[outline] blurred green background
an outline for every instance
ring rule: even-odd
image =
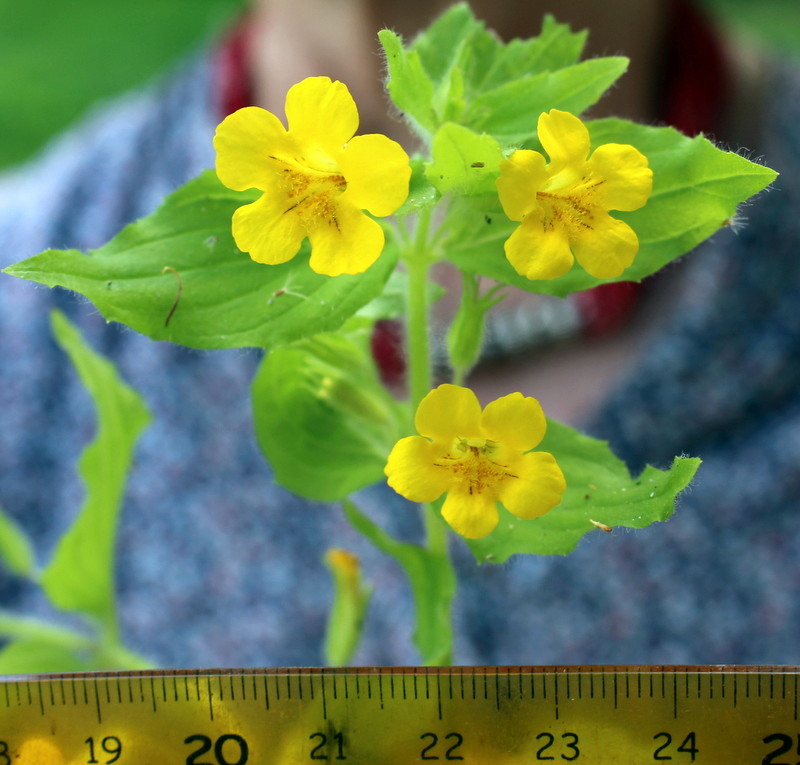
[[[235,16],[246,0],[0,0],[0,166],[16,163],[33,154],[47,138],[73,121],[93,102],[146,81],[184,53],[208,39]],[[776,51],[800,54],[800,0],[701,0],[725,26],[750,34]],[[558,2],[552,1],[557,16]]]
[[[32,154],[49,137],[77,118],[94,101],[132,87],[154,76],[172,61],[210,37],[234,17],[245,0],[0,0],[0,166],[16,162]]]

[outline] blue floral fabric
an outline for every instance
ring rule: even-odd
[[[800,663],[800,350],[800,88],[796,74],[782,71],[780,84],[767,92],[783,94],[764,114],[765,136],[758,149],[782,174],[772,191],[744,210],[747,221],[740,231],[723,230],[687,263],[686,288],[628,379],[588,426],[593,434],[607,438],[632,467],[668,465],[675,453],[702,456],[704,465],[672,521],[643,530],[588,534],[574,554],[564,558],[516,558],[502,566],[476,565],[461,543],[454,541],[461,585],[456,605],[458,663]],[[337,507],[303,502],[276,486],[255,442],[249,408],[249,385],[261,357],[256,351],[196,352],[142,338],[126,328],[105,324],[92,306],[69,294],[0,275],[0,505],[34,537],[43,560],[80,507],[83,492],[74,467],[94,428],[92,405],[49,331],[49,311],[57,306],[77,323],[93,346],[116,362],[124,378],[143,395],[155,415],[137,450],[121,523],[118,556],[119,605],[124,639],[133,648],[165,666],[312,665],[322,662],[320,649],[331,590],[322,556],[330,545],[359,553],[375,592],[357,662],[365,664],[415,664],[419,660],[410,643],[413,609],[407,586],[396,564],[374,551],[351,530]],[[104,243],[125,224],[152,211],[164,195],[213,163],[211,139],[217,119],[210,63],[199,57],[164,83],[105,106],[54,143],[39,158],[0,179],[0,265],[7,265],[50,247],[90,249]],[[371,516],[403,538],[414,539],[422,532],[410,506],[381,485],[362,492],[359,502]],[[34,589],[3,573],[0,579],[1,607],[49,614]]]

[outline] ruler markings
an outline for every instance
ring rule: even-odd
[[[764,737],[779,731],[789,734],[800,713],[800,675],[795,668],[629,668],[461,668],[309,671],[303,670],[254,672],[245,670],[184,674],[94,674],[44,678],[9,679],[4,685],[5,714],[22,715],[22,720],[64,720],[53,740],[57,744],[80,720],[105,726],[114,735],[117,719],[129,720],[123,705],[144,702],[155,718],[132,711],[129,737],[135,742],[141,734],[149,747],[152,735],[146,724],[159,726],[172,718],[168,702],[202,700],[200,682],[205,683],[209,720],[226,719],[259,700],[259,683],[263,682],[264,706],[270,710],[271,682],[287,703],[298,699],[319,702],[308,711],[327,722],[341,713],[329,705],[339,695],[338,683],[364,683],[364,698],[358,690],[362,705],[352,708],[362,726],[365,718],[377,725],[376,710],[391,710],[390,701],[399,701],[401,685],[405,701],[406,677],[414,683],[419,708],[383,718],[379,730],[402,732],[401,726],[416,725],[415,720],[448,719],[448,728],[435,728],[442,748],[446,729],[464,732],[463,725],[490,725],[489,711],[498,725],[509,724],[533,702],[534,720],[550,719],[584,738],[580,725],[614,710],[622,711],[619,724],[635,735],[644,721],[686,720],[705,745],[706,757],[714,757],[712,746],[732,746],[715,733],[720,724],[745,740],[748,762],[770,757],[770,745],[760,748]],[[637,735],[610,740],[631,758]],[[290,703],[274,723],[279,731],[286,730],[295,707]],[[370,743],[379,753],[399,740],[389,736]],[[252,753],[261,732],[244,733]],[[72,687],[73,712],[60,708],[69,706],[65,683]],[[507,761],[509,765],[523,765],[522,750]],[[473,690],[471,705],[468,690],[471,674]],[[198,719],[190,708],[185,720]],[[636,756],[653,755],[642,747]],[[357,748],[351,759],[360,761]],[[730,761],[730,754],[715,761]],[[345,740],[347,750],[356,744]],[[558,727],[549,729],[558,738]],[[549,699],[546,708],[538,700]],[[597,761],[587,757],[587,765]]]
[[[672,711],[673,715],[673,719],[677,719],[678,715],[677,707],[678,687],[678,681],[677,674],[673,672],[673,681],[672,694],[673,706]]]
[[[559,721],[559,689],[558,684],[559,676],[557,672],[554,676],[554,703],[555,719]]]
[[[95,677],[94,686],[95,707],[96,711],[98,724],[102,724],[101,704],[98,683],[98,681]]]

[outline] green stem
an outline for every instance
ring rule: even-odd
[[[408,304],[407,329],[410,405],[413,413],[422,399],[431,390],[432,380],[429,340],[428,272],[433,259],[428,239],[431,217],[431,210],[427,209],[420,212],[412,247],[406,253],[404,258],[408,273]]]

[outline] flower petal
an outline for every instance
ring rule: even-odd
[[[450,491],[442,507],[442,515],[448,523],[456,532],[469,539],[475,539],[484,537],[493,531],[499,521],[499,515],[495,497],[489,493],[474,493]]]
[[[529,150],[518,150],[500,164],[500,175],[496,182],[500,201],[505,213],[511,220],[520,221],[538,204],[536,194],[544,185],[547,179],[546,161],[543,155],[537,152]]]
[[[514,515],[524,520],[544,515],[561,502],[567,484],[559,466],[553,455],[547,452],[533,452],[524,455],[511,466],[517,477],[507,479],[499,484],[498,497],[502,504]]]
[[[583,165],[589,153],[590,147],[590,139],[588,131],[583,122],[577,117],[568,112],[553,109],[549,112],[541,114],[538,121],[538,137],[540,142],[550,158],[550,175],[558,172],[567,165]]]
[[[331,203],[334,209],[331,218],[320,217],[308,232],[312,247],[309,265],[315,272],[330,276],[361,273],[374,263],[380,255],[384,245],[385,239],[381,226],[375,221],[350,204],[345,203],[340,199]]]
[[[447,490],[450,480],[450,473],[445,469],[433,465],[439,451],[436,446],[420,436],[411,436],[402,439],[395,444],[388,458],[385,469],[388,485],[401,495],[414,502],[432,502]]]
[[[306,234],[298,216],[285,213],[290,204],[283,195],[268,192],[261,196],[257,201],[239,208],[234,212],[232,227],[233,237],[239,249],[250,254],[251,258],[257,262],[274,265],[288,261],[296,255]]]
[[[543,439],[546,428],[546,420],[541,406],[535,398],[523,396],[520,392],[516,392],[497,399],[488,404],[483,411],[481,419],[481,427],[486,437],[521,454],[534,448]]]
[[[481,406],[473,391],[467,388],[450,384],[442,384],[427,394],[419,404],[415,417],[415,426],[421,435],[448,446],[455,437],[480,437]]]
[[[214,139],[216,154],[216,172],[222,183],[233,190],[245,190],[251,188],[268,189],[274,181],[274,172],[269,166],[267,159],[269,155],[285,155],[294,153],[294,145],[281,122],[275,115],[258,107],[247,107],[238,110],[224,119],[217,128]]]
[[[610,143],[598,146],[587,163],[593,179],[602,179],[603,184],[597,187],[595,198],[606,210],[632,211],[642,207],[647,201],[652,191],[653,173],[649,167],[647,158],[632,145]]]
[[[638,238],[634,231],[625,223],[599,211],[595,211],[592,216],[591,227],[572,240],[572,250],[580,265],[591,275],[597,278],[611,278],[619,276],[632,264],[639,247]]]
[[[365,209],[374,215],[381,217],[391,215],[404,203],[408,195],[411,172],[408,155],[399,144],[383,135],[372,134],[354,137],[336,157],[341,172],[344,176],[348,187],[342,196],[359,209]]]
[[[303,147],[319,147],[328,154],[341,149],[355,134],[359,121],[357,107],[347,87],[339,81],[332,81],[327,77],[309,77],[291,87],[287,93],[285,107],[290,134]],[[306,159],[313,163],[313,157],[307,155]]]
[[[506,257],[519,274],[533,280],[538,279],[553,279],[569,271],[573,264],[573,258],[565,230],[558,228],[544,229],[541,215],[529,214],[504,244]]]

